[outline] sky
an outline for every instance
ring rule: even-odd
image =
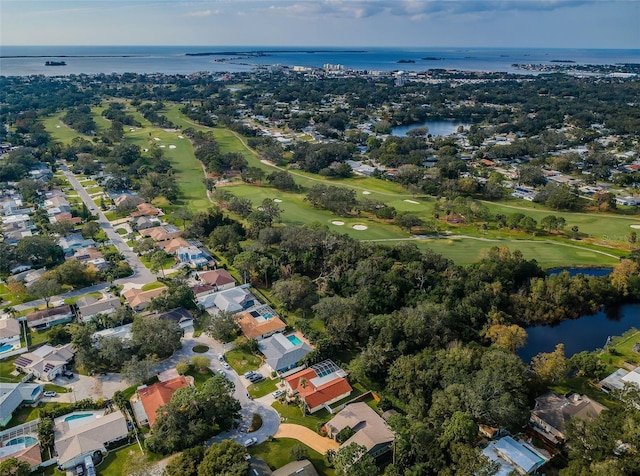
[[[289,46],[486,47],[573,48],[617,48],[640,49],[640,0],[205,0],[0,0],[0,45],[136,45]]]

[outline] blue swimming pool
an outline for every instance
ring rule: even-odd
[[[5,345],[0,346],[0,353],[6,352],[12,349],[13,349],[13,345],[7,344],[3,344]]]
[[[295,335],[290,335],[286,338],[294,345],[298,345],[302,344],[302,340]]]
[[[94,415],[92,414],[74,414],[76,415],[71,415],[65,418],[64,421],[67,422],[83,418],[91,417]]]
[[[5,444],[5,446],[11,446],[21,444],[25,444],[27,447],[32,445],[38,442],[37,438],[30,436],[24,436],[15,438],[8,440]]]
[[[270,313],[264,313],[262,316],[267,320],[272,318],[274,316]]]

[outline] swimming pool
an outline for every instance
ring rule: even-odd
[[[13,349],[13,345],[7,344],[3,344],[5,345],[0,346],[0,353],[6,352],[11,350]]]
[[[92,414],[74,414],[64,418],[65,423],[70,421],[95,416]]]
[[[23,444],[27,447],[32,445],[38,442],[37,438],[30,436],[24,436],[15,438],[8,440],[5,444],[5,446],[11,446],[16,445]]]
[[[290,335],[286,338],[294,345],[298,345],[302,344],[302,340],[295,335]]]

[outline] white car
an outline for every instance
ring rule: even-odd
[[[244,441],[244,443],[243,443],[245,447],[249,447],[257,443],[257,438],[253,437]]]
[[[226,362],[222,361],[221,364],[222,367],[228,370],[231,368],[230,365]]]
[[[55,397],[57,396],[57,392],[53,391],[46,391],[42,394],[46,397]]]
[[[281,396],[285,394],[285,391],[283,390],[277,390],[272,393],[272,396],[276,399],[280,398]]]

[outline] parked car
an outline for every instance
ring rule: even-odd
[[[57,392],[53,391],[46,391],[42,394],[46,397],[55,397],[57,396]]]
[[[257,443],[257,438],[253,437],[244,441],[244,445],[245,447],[249,447]]]
[[[221,365],[222,367],[228,370],[231,368],[227,362],[223,361],[222,360]]]
[[[285,391],[283,390],[277,390],[272,393],[272,396],[276,399],[280,398],[281,396],[285,394]]]
[[[64,370],[62,373],[63,376],[67,378],[73,378],[74,375],[73,372],[72,372],[68,370]]]
[[[226,374],[224,370],[222,369],[217,369],[216,371],[217,373],[226,377]]]
[[[264,379],[264,376],[260,374],[254,374],[247,379],[254,383]]]
[[[247,371],[249,372],[245,372],[244,375],[245,378],[250,378],[250,376],[255,374],[255,372],[253,371]]]
[[[77,475],[78,476],[83,476],[84,474],[84,466],[82,465],[78,465],[75,470]]]
[[[219,353],[217,356],[218,360],[222,362],[223,360],[224,362],[224,358],[223,354]]]

